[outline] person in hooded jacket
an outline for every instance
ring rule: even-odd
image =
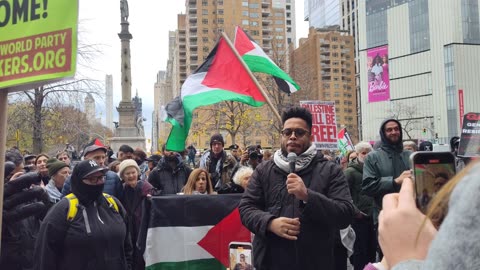
[[[403,149],[402,137],[402,127],[400,122],[394,119],[388,119],[382,122],[380,129],[381,144],[379,148],[367,155],[363,168],[362,191],[365,194],[373,198],[375,202],[373,212],[374,226],[378,227],[378,215],[382,207],[382,200],[385,195],[391,193],[399,193],[403,180],[412,177],[409,159],[411,152]],[[379,248],[378,251],[381,256],[381,251]]]
[[[76,199],[77,207],[75,207],[75,199],[69,198],[70,194],[52,207],[42,222],[35,246],[34,258],[36,270],[54,270],[59,269],[78,270],[92,270],[96,269],[109,270],[132,270],[132,245],[129,235],[125,209],[117,199],[109,195],[102,194],[107,168],[99,165],[93,160],[84,160],[76,165],[71,176],[71,188],[73,195]],[[68,214],[74,209],[78,211],[73,215]]]
[[[148,177],[148,181],[153,187],[157,189],[156,195],[172,195],[181,192],[183,188],[187,182],[189,176],[192,170],[189,166],[185,164],[182,157],[179,153],[171,151],[166,150],[166,146],[165,143],[162,147],[162,151],[163,157],[158,163],[156,168],[152,170]]]
[[[394,119],[387,119],[381,124],[380,135],[382,144],[377,150],[372,152],[366,157],[363,169],[362,191],[366,194],[374,198],[376,205],[376,214],[374,217],[376,222],[380,208],[381,210],[383,196],[387,194],[399,192],[403,179],[411,177],[410,164],[409,159],[411,152],[407,150],[403,150],[402,135],[402,130],[401,123]]]

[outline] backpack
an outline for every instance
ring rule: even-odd
[[[69,201],[69,208],[67,214],[67,220],[71,222],[75,217],[77,213],[78,209],[79,200],[78,199],[73,193],[71,193],[65,196]],[[109,204],[109,207],[114,209],[116,213],[120,213],[119,208],[116,202],[112,196],[108,194],[104,193],[103,194],[103,195]]]

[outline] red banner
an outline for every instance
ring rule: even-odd
[[[464,109],[464,104],[463,89],[459,89],[458,92],[459,107],[460,127],[464,126],[463,125]]]

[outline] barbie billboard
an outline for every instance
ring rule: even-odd
[[[367,50],[367,55],[368,82],[368,102],[374,102],[385,101],[390,99],[390,84],[389,79],[388,56],[388,46],[383,46]]]

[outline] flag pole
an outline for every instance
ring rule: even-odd
[[[282,122],[280,114],[278,112],[270,100],[266,93],[257,80],[246,64],[241,57],[228,37],[225,33],[226,32],[222,32],[222,35],[233,52],[242,65],[244,67],[248,74],[254,82],[257,87],[260,91],[265,99],[267,103],[270,107],[280,122]]]
[[[3,177],[0,177],[0,210],[3,209],[4,193],[4,170],[6,145],[7,131],[7,117],[8,97],[8,93],[7,89],[0,89],[0,154],[0,175]],[[0,211],[0,248],[1,250],[2,220],[2,215],[3,211]]]

